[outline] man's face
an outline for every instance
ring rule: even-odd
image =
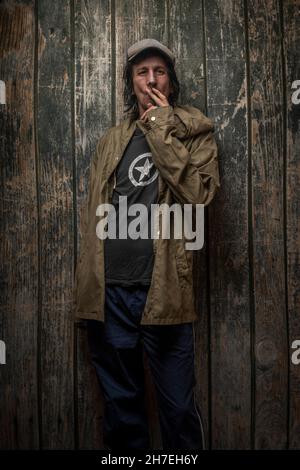
[[[173,91],[171,86],[166,62],[162,57],[154,55],[143,60],[137,64],[133,64],[133,84],[134,92],[137,98],[139,111],[139,116],[141,116],[148,107],[148,102],[156,106],[157,104],[153,102],[147,93],[146,86],[152,85],[164,94],[167,99],[172,91]]]

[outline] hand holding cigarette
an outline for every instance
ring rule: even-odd
[[[166,96],[153,86],[149,85],[150,86],[146,86],[146,90],[154,105],[151,105],[149,102],[148,108],[143,114],[140,119],[144,122],[148,121],[148,117],[147,115],[148,111],[152,109],[156,109],[158,107],[163,107],[170,106],[170,105]]]

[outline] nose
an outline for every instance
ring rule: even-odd
[[[155,87],[156,83],[156,81],[155,76],[153,71],[149,71],[149,73],[147,79],[147,83],[148,87],[150,85]]]

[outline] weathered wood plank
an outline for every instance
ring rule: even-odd
[[[0,105],[0,231],[1,286],[0,321],[0,339],[6,343],[6,365],[0,365],[0,449],[36,449],[39,445],[37,362],[38,294],[38,221],[37,210],[33,104],[34,96],[34,1],[25,2],[1,2],[0,9],[0,80],[4,81],[6,86],[6,104]]]
[[[74,257],[73,200],[73,163],[71,133],[71,102],[70,7],[68,2],[39,0],[38,5],[38,20],[43,46],[39,60],[39,68],[37,125],[39,156],[39,197],[41,209],[40,228],[41,284],[40,288],[41,306],[41,329],[40,333],[41,355],[41,367],[40,374],[42,411],[42,429],[41,448],[72,449],[74,446],[73,359],[73,294],[72,290]]]
[[[282,449],[286,447],[287,439],[287,373],[288,361],[285,293],[284,215],[283,198],[283,176],[284,160],[283,137],[283,96],[279,5],[277,1],[270,0],[263,2],[253,0],[248,2],[248,17],[250,68],[250,79],[252,147],[252,191],[253,281],[255,313],[255,430],[255,449]]]
[[[176,72],[181,87],[179,103],[194,106],[206,112],[205,106],[206,98],[204,64],[203,22],[202,13],[202,1],[193,0],[185,1],[176,0],[171,2],[169,23],[170,27],[169,39],[169,45],[176,57]],[[196,377],[195,398],[200,410],[204,430],[205,448],[209,448],[209,418],[210,412],[209,405],[210,401],[209,390],[209,333],[208,326],[209,316],[207,300],[208,296],[207,271],[207,242],[201,250],[194,253],[194,288],[199,321],[194,323],[195,346],[195,373]],[[208,240],[209,235],[206,230],[205,241]]]
[[[186,104],[197,107],[205,112],[205,104],[206,100],[205,91],[204,53],[203,30],[202,3],[197,0],[189,0],[184,2],[177,0],[170,3],[169,22],[170,27],[169,36],[169,46],[176,56],[176,61],[175,65],[178,79],[181,86],[179,103]]]
[[[115,23],[115,27],[116,35],[115,39],[116,63],[116,122],[118,123],[123,117],[124,104],[123,101],[123,82],[122,78],[126,55],[127,50],[130,45],[139,40],[146,38],[154,38],[168,45],[167,14],[167,3],[156,0],[142,0],[126,1],[116,0]],[[150,431],[153,449],[158,449],[162,448],[155,389],[153,383],[146,354],[144,354],[144,362],[146,375],[145,378],[147,385],[146,400],[148,413],[150,420]]]
[[[287,102],[287,133],[286,150],[287,160],[286,169],[287,173],[286,178],[287,185],[286,190],[286,197],[287,267],[288,308],[289,330],[289,347],[296,340],[300,340],[300,212],[300,156],[299,152],[300,146],[299,119],[300,114],[299,91],[299,83],[296,87],[294,82],[300,79],[300,43],[299,39],[300,23],[300,0],[289,0],[283,2],[284,49],[286,81],[285,95]],[[289,449],[300,449],[300,365],[290,363],[289,392]],[[290,357],[294,350],[290,349]]]
[[[168,45],[167,14],[167,2],[162,2],[158,0],[133,0],[129,1],[115,0],[115,43],[116,65],[116,122],[118,123],[123,117],[124,106],[123,103],[123,81],[122,76],[125,63],[127,49],[136,41],[147,38],[154,38]]]
[[[243,1],[223,2],[218,0],[204,2],[206,49],[208,115],[215,121],[215,134],[220,151],[219,156],[221,188],[208,210],[209,216],[210,301],[211,317],[211,447],[219,449],[249,449],[251,445],[251,381],[249,279],[248,242],[248,161],[247,136],[245,46]]]
[[[98,139],[111,124],[111,89],[112,85],[111,44],[111,5],[109,0],[92,0],[88,1],[78,0],[75,3],[75,48],[76,88],[75,92],[76,106],[75,134],[76,140],[76,167],[77,179],[76,184],[78,224],[77,243],[80,243],[80,210],[87,193],[89,168]],[[78,403],[76,403],[78,419],[78,445],[80,449],[98,449],[103,446],[102,437],[103,397],[89,356],[86,333],[86,329],[83,324],[76,328],[77,346],[77,389]]]

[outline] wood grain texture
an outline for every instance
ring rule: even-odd
[[[205,104],[206,100],[205,87],[204,41],[203,30],[202,1],[192,0],[184,1],[177,0],[170,2],[169,23],[170,30],[169,35],[169,46],[176,57],[176,73],[181,86],[179,102],[184,105],[194,106],[206,113]],[[209,384],[210,380],[209,373],[209,315],[207,298],[208,298],[207,243],[200,251],[194,251],[194,290],[199,321],[194,323],[195,371],[196,382],[195,391],[195,399],[200,411],[204,432],[204,445],[207,450],[209,446],[210,397]],[[205,222],[205,241],[209,236]]]
[[[111,6],[108,0],[93,0],[89,1],[77,0],[75,4],[75,22],[74,26],[76,81],[75,98],[76,105],[75,110],[76,167],[77,222],[77,244],[80,244],[80,211],[88,190],[89,172],[90,165],[98,140],[107,128],[111,126],[111,104],[112,84],[111,77],[112,73],[111,54]],[[88,350],[86,330],[83,324],[76,329],[77,345],[77,388],[78,400],[76,404],[78,420],[78,445],[80,449],[98,449],[103,446],[102,437],[103,397],[99,387],[94,369],[91,365],[91,361]]]
[[[42,425],[41,448],[69,449],[74,447],[74,398],[73,375],[73,318],[72,314],[73,300],[72,294],[74,255],[73,198],[73,162],[71,138],[71,115],[70,24],[70,10],[68,2],[40,0],[38,4],[38,22],[40,30],[40,41],[43,45],[38,62],[39,68],[37,122],[39,161],[40,240],[41,271],[40,275],[41,317],[40,337],[41,351],[41,361],[40,378]]]
[[[1,262],[0,339],[6,343],[6,364],[0,366],[0,448],[5,449],[37,449],[39,444],[38,407],[37,340],[38,318],[38,230],[34,133],[33,99],[34,90],[34,2],[1,2],[0,9],[0,77],[6,84],[6,105],[0,105],[0,255]]]
[[[300,79],[299,56],[300,0],[294,0],[146,0],[71,0],[66,2],[39,0],[0,1],[0,79],[6,83],[6,105],[0,105],[0,253],[0,339],[6,342],[7,363],[0,366],[0,449],[102,449],[103,399],[88,350],[85,323],[73,325],[73,279],[80,239],[80,211],[88,189],[90,163],[98,140],[105,131],[123,119],[123,69],[127,48],[138,39],[153,37],[170,47],[176,55],[176,70],[181,86],[180,103],[193,105],[204,111],[215,122],[215,135],[219,149],[221,188],[206,213],[204,248],[195,254],[194,281],[199,321],[195,325],[195,368],[197,383],[194,393],[204,421],[206,449],[300,449],[300,365],[291,364],[292,342],[300,338],[300,282],[299,130],[300,104],[292,103],[292,83]],[[153,449],[162,449],[156,394],[147,357],[144,353],[147,408]]]
[[[246,61],[243,1],[225,2],[216,0],[204,2],[206,50],[207,84],[207,107],[208,113],[215,123],[215,135],[219,149],[219,157],[221,188],[208,210],[209,214],[209,234],[211,337],[211,443],[212,449],[249,449],[251,445],[251,359],[248,238],[248,186],[247,115],[246,88]]]
[[[300,0],[289,0],[283,2],[283,27],[284,49],[286,82],[284,92],[286,97],[287,113],[286,168],[286,223],[287,245],[287,280],[289,348],[294,341],[300,339],[300,208],[299,204],[300,198],[300,134],[299,130],[300,110],[300,104],[292,103],[292,95],[297,90],[292,87],[294,80],[300,80],[300,43],[299,39],[300,21]],[[289,393],[289,425],[288,436],[290,449],[300,449],[300,365],[295,365],[290,360]],[[289,353],[290,358],[294,350],[290,348]]]
[[[204,112],[206,99],[205,92],[204,38],[203,33],[202,1],[194,0],[190,0],[183,2],[180,0],[170,2],[168,25],[169,23],[169,46],[177,58],[175,64],[177,76],[181,86],[179,103],[197,107]]]
[[[252,147],[253,243],[253,268],[255,315],[255,379],[256,383],[255,396],[255,449],[282,449],[286,447],[287,435],[287,359],[288,361],[285,298],[285,279],[283,191],[283,130],[282,95],[283,91],[280,31],[280,14],[277,1],[268,1],[264,3],[255,0],[248,3],[248,14],[250,70],[250,80]]]

